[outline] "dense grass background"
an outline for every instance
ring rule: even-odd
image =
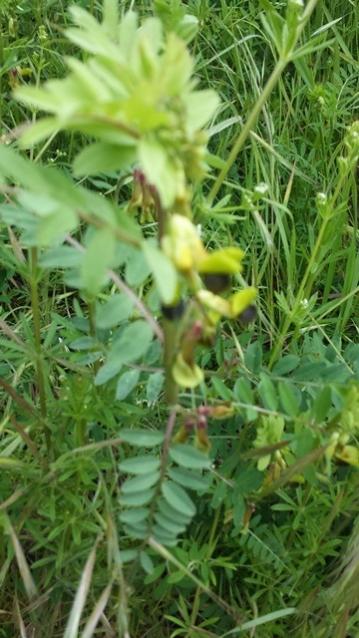
[[[33,329],[29,280],[32,275],[15,232],[0,225],[0,302],[2,327],[0,373],[9,385],[0,388],[0,444],[2,540],[0,546],[0,637],[62,637],[85,562],[97,538],[102,536],[88,602],[88,615],[109,583],[114,584],[96,636],[124,636],[124,618],[130,617],[131,637],[221,636],[234,626],[223,602],[241,609],[246,620],[297,606],[304,615],[273,620],[243,632],[245,636],[351,637],[359,636],[358,473],[340,464],[318,481],[287,485],[257,504],[247,536],[232,527],[236,504],[246,491],[226,497],[226,482],[255,485],[256,475],[239,475],[236,421],[212,426],[213,446],[225,481],[217,483],[209,499],[198,500],[198,514],[183,542],[172,553],[221,600],[208,596],[175,566],[153,554],[154,572],[149,564],[121,569],[115,577],[108,567],[118,547],[128,547],[117,526],[118,468],[117,450],[109,446],[92,457],[71,456],[71,449],[82,442],[71,431],[80,432],[85,417],[95,443],[116,436],[117,424],[162,424],[163,407],[146,405],[146,385],[140,383],[127,402],[113,402],[113,391],[94,388],[90,368],[81,352],[67,356],[64,348],[87,329],[87,309],[77,293],[64,285],[60,272],[41,273],[40,294],[42,332],[46,353],[46,385],[51,385],[48,416],[57,435],[56,457],[68,454],[65,461],[39,477],[34,467],[41,464],[42,448],[31,449],[30,462],[16,435],[36,397],[33,376]],[[237,366],[246,361],[247,344],[259,344],[263,363],[275,382],[284,375],[274,367],[281,355],[292,354],[309,361],[326,361],[355,368],[350,348],[358,341],[358,285],[359,281],[357,172],[353,171],[340,189],[337,212],[317,241],[322,222],[316,208],[316,193],[333,191],[338,183],[338,156],[342,153],[345,130],[358,116],[359,90],[359,4],[350,0],[320,0],[302,39],[321,31],[330,44],[288,65],[221,189],[218,207],[209,211],[201,191],[195,194],[195,214],[211,247],[236,242],[247,252],[245,280],[259,288],[258,320],[244,331],[226,326],[215,352],[203,355],[218,371],[210,396],[228,398],[220,381],[232,387],[238,376]],[[206,194],[272,70],[276,55],[261,22],[257,1],[193,0],[185,4],[201,23],[193,45],[200,87],[214,87],[221,97],[221,110],[212,126],[209,147],[214,168],[203,186]],[[1,135],[6,136],[32,115],[12,98],[12,90],[18,82],[38,82],[65,75],[64,55],[77,54],[62,32],[69,22],[67,1],[1,0],[0,99]],[[60,134],[50,143],[36,148],[32,157],[68,170],[83,141],[80,135]],[[111,196],[117,191],[117,175],[86,181],[93,189]],[[152,2],[120,2],[122,9],[134,8],[144,15],[151,12]],[[288,309],[296,305],[300,291],[308,301],[297,309],[298,321],[288,321]],[[256,207],[248,203],[256,187],[263,183],[268,188]],[[100,2],[84,0],[75,3],[100,16]],[[321,390],[324,381],[314,375],[300,384]],[[257,385],[255,368],[249,378]],[[281,11],[285,2],[272,2]]]

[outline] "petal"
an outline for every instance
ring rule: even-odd
[[[231,317],[231,306],[229,302],[221,297],[207,290],[203,289],[197,292],[197,298],[200,303],[210,310],[220,315],[227,317]]]
[[[229,301],[230,305],[230,316],[234,318],[240,314],[254,301],[257,296],[257,290],[253,287],[249,287],[249,288],[239,291],[233,295],[231,297]]]
[[[218,250],[206,255],[198,260],[198,271],[201,273],[213,273],[236,274],[242,270],[241,262],[244,256],[243,250],[235,247],[230,247]]]
[[[177,356],[175,363],[172,370],[172,374],[175,381],[179,386],[186,388],[193,388],[200,384],[203,380],[204,376],[203,372],[200,367],[195,364],[192,366],[185,362],[181,353],[180,352]]]
[[[337,448],[335,452],[335,457],[359,469],[359,449],[354,446],[349,445],[345,445],[345,446],[341,448]]]

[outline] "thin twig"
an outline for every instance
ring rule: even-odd
[[[171,411],[168,418],[166,427],[164,440],[162,449],[161,470],[162,479],[165,473],[166,469],[169,451],[173,430],[176,422],[177,410],[177,406],[174,406]]]
[[[26,347],[25,343],[20,338],[6,322],[5,320],[1,319],[0,320],[0,330],[10,339],[25,349]]]
[[[119,275],[112,270],[108,270],[107,274],[116,285],[132,302],[149,324],[160,341],[163,342],[164,339],[162,330],[156,320],[142,301],[127,285],[121,278]],[[85,248],[76,240],[71,236],[67,234],[66,239],[67,243],[71,245],[80,252],[85,252]]]

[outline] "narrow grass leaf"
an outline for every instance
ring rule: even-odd
[[[17,536],[8,517],[4,514],[5,518],[5,522],[6,528],[10,536],[13,546],[18,566],[25,590],[27,595],[30,600],[34,598],[38,594],[36,586],[34,581],[27,561],[24,552]]]
[[[296,613],[296,608],[286,608],[262,616],[251,621],[245,623],[239,627],[232,630],[223,634],[222,634],[221,638],[224,638],[228,636],[237,634],[247,630],[255,628],[259,626],[285,617]]]
[[[106,606],[110,596],[112,588],[113,583],[111,581],[103,591],[94,608],[89,618],[81,635],[81,638],[91,638],[96,630],[96,627]]]
[[[93,570],[95,564],[96,554],[96,544],[91,551],[84,567],[79,585],[76,594],[65,631],[64,638],[77,638],[80,621],[81,617],[86,601],[91,582]]]

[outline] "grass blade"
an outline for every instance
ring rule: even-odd
[[[79,585],[76,594],[66,628],[64,638],[77,638],[79,625],[82,613],[86,602],[87,596],[91,582],[96,555],[96,550],[97,542],[91,551],[84,567]]]
[[[81,638],[90,638],[92,637],[97,625],[106,606],[111,592],[113,583],[112,584],[112,580],[106,587],[103,591],[96,604],[91,614],[81,635]]]
[[[30,600],[34,598],[38,594],[36,586],[31,574],[31,572],[28,564],[23,550],[18,538],[7,515],[5,513],[4,517],[7,531],[10,536],[13,546],[18,566],[25,590],[27,595]]]
[[[255,619],[247,622],[238,627],[227,632],[220,637],[224,638],[228,636],[237,634],[247,630],[255,628],[259,626],[282,618],[296,613],[296,608],[285,608],[262,616]]]

